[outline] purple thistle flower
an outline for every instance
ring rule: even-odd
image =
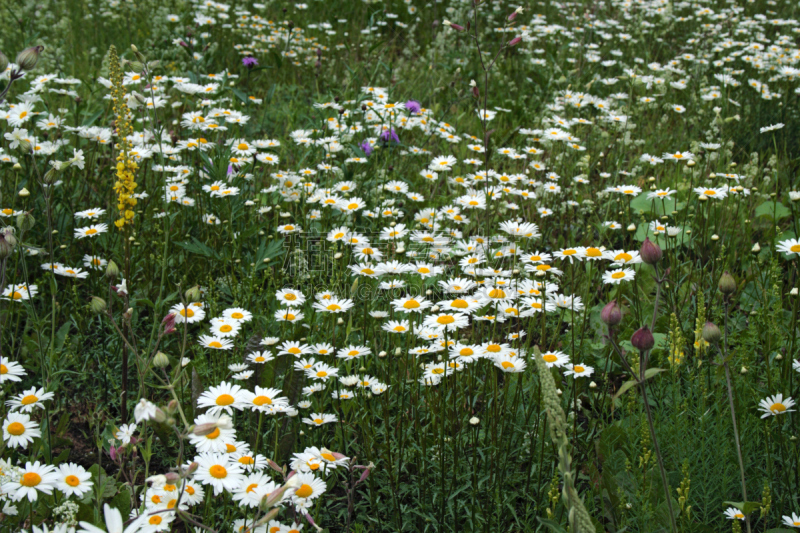
[[[420,113],[421,109],[421,104],[418,102],[414,100],[409,100],[405,105],[409,112],[413,114],[417,114]]]
[[[256,58],[249,56],[248,57],[244,57],[242,60],[243,65],[248,68],[252,68],[258,65],[258,62]]]
[[[360,149],[364,152],[366,156],[370,156],[373,152],[374,151],[372,146],[371,146],[369,142],[365,141],[359,145]]]
[[[400,143],[399,137],[393,127],[390,129],[382,132],[380,136],[381,141],[387,142],[392,141],[398,144]]]

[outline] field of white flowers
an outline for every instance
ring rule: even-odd
[[[800,271],[800,15],[797,2],[784,0],[585,0],[580,2],[483,0],[261,0],[0,0],[0,283],[0,532],[42,533],[287,533],[312,532],[787,533],[800,530],[800,420],[794,403],[800,392]]]

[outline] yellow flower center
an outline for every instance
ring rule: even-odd
[[[311,486],[307,484],[302,484],[300,488],[298,488],[295,494],[299,497],[302,498],[306,498],[313,494],[313,490]]]
[[[547,354],[543,356],[543,359],[548,363],[553,363],[557,361],[557,356],[556,356],[552,354]]]
[[[794,253],[800,253],[800,244],[796,244],[790,247],[790,251]]]
[[[778,402],[776,403],[775,403],[770,406],[770,410],[774,413],[781,413],[786,411],[786,406],[782,403]]]
[[[92,228],[85,232],[86,235],[93,235],[97,233],[98,232],[96,229]]]
[[[503,361],[501,364],[504,370],[505,369],[513,368],[514,367],[513,363],[512,363],[508,361]]]
[[[209,343],[209,347],[216,348],[221,348],[223,344],[218,341],[212,341]]]
[[[227,475],[227,470],[223,466],[219,465],[214,465],[210,467],[209,472],[211,476],[217,479],[224,479]]]
[[[576,365],[574,366],[573,367],[573,371],[576,373],[583,373],[585,370],[584,366]]]
[[[206,438],[211,440],[215,440],[216,439],[220,436],[221,432],[219,428],[215,428],[212,432],[206,435]]]
[[[23,405],[29,405],[37,402],[38,401],[38,397],[34,395],[28,395],[24,397],[23,397],[20,402]]]
[[[616,272],[611,275],[612,280],[613,279],[620,279],[625,277],[625,273],[623,272]]]
[[[261,395],[263,396],[258,396],[253,399],[253,404],[258,406],[265,405],[271,405],[272,401],[269,397],[265,396]]]
[[[454,322],[455,318],[452,316],[448,315],[444,315],[437,318],[437,323],[444,325],[450,324]]]
[[[13,422],[8,425],[6,429],[9,434],[16,436],[22,435],[25,431],[25,427],[22,423],[18,422]]]
[[[19,481],[20,485],[27,487],[34,487],[41,483],[42,479],[40,475],[34,472],[27,472],[21,477]]]
[[[233,404],[235,400],[233,396],[228,394],[221,394],[216,400],[216,405],[221,406],[227,406]]]
[[[219,331],[225,333],[231,332],[233,328],[232,327],[232,326],[225,324],[220,327]]]

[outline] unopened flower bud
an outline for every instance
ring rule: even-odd
[[[511,40],[508,44],[509,47],[513,47],[520,43],[522,41],[522,37],[520,36],[518,36]]]
[[[4,260],[13,253],[16,243],[16,238],[14,234],[14,228],[8,226],[0,229],[0,261]]]
[[[29,212],[25,212],[18,215],[16,221],[17,228],[22,232],[30,230],[35,224],[35,219]]]
[[[188,303],[192,303],[201,301],[202,294],[198,286],[197,285],[185,291],[185,298]]]
[[[641,352],[646,352],[653,348],[655,341],[650,329],[645,325],[634,333],[631,339],[631,343],[635,348]]]
[[[7,69],[9,62],[8,58],[1,52],[0,53],[0,72],[4,72]]]
[[[622,318],[621,311],[615,300],[613,300],[605,305],[601,311],[601,320],[609,326],[614,326],[620,323]]]
[[[192,433],[196,436],[202,437],[210,434],[214,432],[218,429],[216,423],[212,422],[208,423],[200,424],[194,426]]]
[[[737,285],[735,280],[731,274],[726,270],[721,277],[719,281],[718,287],[721,293],[727,296],[734,293],[737,289]]]
[[[755,243],[751,249],[751,252],[755,254],[759,253],[761,250],[759,243]]]
[[[169,364],[169,359],[167,355],[160,351],[153,357],[153,365],[157,368],[166,368]]]
[[[106,311],[107,305],[105,300],[96,296],[92,296],[89,306],[91,311],[96,314],[102,313]]]
[[[718,326],[717,326],[711,322],[706,322],[702,329],[702,337],[707,343],[712,344],[716,344],[720,340],[721,336],[721,332]]]
[[[659,246],[646,238],[645,242],[641,245],[640,254],[642,261],[648,264],[653,265],[657,264],[661,259],[663,254]]]
[[[593,389],[597,388],[597,386],[596,382],[592,381],[591,381],[589,385],[590,390],[591,389]]]
[[[477,417],[472,417],[471,419],[470,417],[469,423],[474,426],[478,425],[480,423],[480,419]]]
[[[743,366],[742,366],[740,370],[741,375],[742,374],[746,374],[748,371],[747,367]]]
[[[385,351],[381,351],[380,353],[379,351],[378,357],[382,358],[386,357],[387,353]]]
[[[107,279],[114,281],[118,277],[120,272],[119,268],[113,260],[109,260],[107,265],[105,274]]]
[[[636,225],[631,223],[627,227],[627,231],[631,232],[635,232],[637,229]]]
[[[31,47],[20,52],[17,57],[15,62],[20,69],[28,71],[33,69],[36,65],[39,59],[41,53],[44,49],[44,46],[37,46]]]
[[[398,347],[395,350],[395,356],[400,356],[402,353],[402,349]]]

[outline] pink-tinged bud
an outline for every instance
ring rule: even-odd
[[[277,463],[270,459],[267,460],[268,466],[278,473],[283,473],[283,470],[279,467]]]
[[[193,433],[196,436],[206,436],[212,433],[218,429],[216,422],[212,422],[201,424],[194,426]]]
[[[648,236],[640,248],[640,255],[643,261],[648,264],[654,265],[662,259],[662,252],[659,246],[651,241],[650,241]]]
[[[165,479],[168,484],[175,484],[180,480],[180,476],[176,473],[174,472],[170,472],[165,474],[164,475]]]
[[[323,530],[315,523],[313,519],[308,512],[304,511],[303,510],[303,515],[306,520],[318,531],[319,531]]]
[[[619,324],[622,319],[622,315],[621,310],[617,304],[616,300],[612,300],[612,301],[605,305],[601,311],[601,320],[609,326],[615,326]]]
[[[635,348],[641,352],[645,352],[650,350],[653,348],[655,341],[650,329],[645,325],[634,333],[631,339],[631,343]]]
[[[451,22],[450,27],[456,30],[457,31],[465,31],[465,28],[462,26]]]
[[[516,37],[509,42],[508,45],[509,47],[513,47],[520,43],[522,41],[522,37],[520,36],[518,37]]]
[[[188,48],[189,46],[185,41],[181,40],[179,43],[179,45],[183,47]]]
[[[175,332],[175,325],[176,313],[171,312],[165,316],[162,320],[162,326],[164,329],[164,335],[169,334]]]
[[[116,461],[117,457],[117,448],[113,445],[110,446],[109,454],[112,460],[112,461]]]
[[[357,482],[356,485],[361,483],[367,479],[370,474],[371,470],[368,468],[364,470],[364,471]]]
[[[517,11],[512,12],[507,18],[507,19],[509,22],[514,21],[518,14]]]
[[[185,473],[187,477],[192,475],[198,470],[199,466],[200,465],[196,462],[192,462],[189,466]]]
[[[480,97],[480,92],[477,86],[473,86],[475,87],[472,87],[472,93],[473,95],[476,99]]]

